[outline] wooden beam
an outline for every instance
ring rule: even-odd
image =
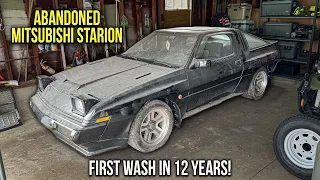
[[[33,10],[34,6],[34,0],[30,0],[29,2],[28,13],[28,21],[30,25]]]
[[[52,0],[53,6],[53,7],[56,11],[59,7],[59,3],[58,0]]]
[[[60,53],[61,57],[60,55],[62,61],[63,69],[65,70],[67,69],[66,58],[65,53],[64,44],[60,44],[61,54]],[[56,10],[59,9],[59,0],[52,0],[53,4],[53,8]]]
[[[104,9],[104,2],[105,4],[104,0],[100,0],[100,14],[101,16],[100,20],[101,18],[100,25],[101,27],[105,27],[105,16],[104,12],[105,14]]]
[[[206,0],[202,0],[201,3],[201,23],[202,25],[206,25],[206,13],[207,1]]]
[[[139,41],[142,37],[142,24],[141,9],[142,5],[140,5],[140,3],[144,2],[140,0],[136,0],[136,19],[137,29],[138,39]]]
[[[152,13],[151,11],[152,15],[152,28],[153,32],[155,30],[157,30],[157,4],[156,0],[152,0],[152,11],[151,9]]]
[[[41,75],[40,61],[38,56],[39,52],[39,50],[37,44],[32,44],[32,48],[33,56],[37,56],[34,58],[34,62],[33,60],[35,67],[37,76]]]
[[[78,9],[83,9],[83,0],[77,0],[77,5]]]
[[[212,5],[212,9],[211,18],[216,17],[217,13],[217,4],[218,0],[213,0]]]
[[[165,27],[165,0],[158,0],[158,19],[157,17],[158,21],[158,29],[166,28]]]
[[[0,29],[0,38],[3,50],[4,50],[4,55],[6,60],[10,59],[9,58],[9,54],[6,38],[4,29],[2,32]],[[13,80],[13,76],[11,64],[10,62],[6,62],[7,70],[7,75],[9,80]],[[3,19],[2,16],[1,6],[0,9],[0,18],[1,20]],[[3,22],[2,21],[2,26],[4,26]]]

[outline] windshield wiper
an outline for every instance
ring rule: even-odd
[[[137,58],[132,56],[121,54],[117,56],[119,56],[119,57],[132,59],[135,60],[137,60]]]
[[[155,60],[153,58],[152,62],[155,64],[157,64],[165,66],[171,68],[176,68],[178,67],[169,63],[164,62]]]
[[[176,68],[179,66],[175,66],[171,64],[165,62],[154,60],[156,59],[151,59],[139,58],[123,54],[119,54],[121,55],[117,55],[124,58],[127,58],[139,61],[150,63],[164,66],[171,68]]]
[[[135,60],[149,63],[153,63],[153,60],[149,60],[144,58],[140,58],[127,55],[126,55],[120,54],[122,55],[117,55],[124,58],[127,58]]]

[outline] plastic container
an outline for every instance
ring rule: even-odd
[[[262,3],[262,16],[291,16],[298,5],[298,4],[296,0],[292,0],[288,1],[267,1]]]
[[[280,57],[283,58],[289,59],[293,59],[297,58],[297,56],[301,48],[301,44],[299,42],[283,41],[279,41],[278,44],[279,49],[280,53]]]
[[[228,15],[230,16],[230,20],[244,20],[249,19],[251,18],[252,6],[251,4],[245,3],[241,3],[239,4],[228,4],[227,9],[228,7]]]
[[[263,34],[265,36],[282,37],[286,38],[290,38],[293,31],[297,27],[298,23],[294,22],[266,22],[264,23]]]
[[[235,21],[231,21],[232,27],[233,28],[239,29],[243,31],[244,32],[251,32],[254,28],[254,21],[252,20],[233,20]]]

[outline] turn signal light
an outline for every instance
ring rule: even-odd
[[[103,117],[96,120],[96,123],[100,123],[105,122],[109,120],[110,120],[110,116],[105,116],[107,117]]]
[[[304,105],[305,100],[303,99],[301,99],[301,101],[300,106],[303,107]]]

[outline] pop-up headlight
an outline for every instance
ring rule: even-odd
[[[50,77],[45,75],[39,75],[41,76],[37,76],[38,82],[38,87],[41,92],[44,91],[45,88],[56,79],[52,78],[54,77]]]
[[[72,98],[72,105],[73,109],[72,107],[73,112],[79,115],[84,116],[86,115],[92,106],[99,102],[98,100],[92,99],[86,99],[76,98]]]

